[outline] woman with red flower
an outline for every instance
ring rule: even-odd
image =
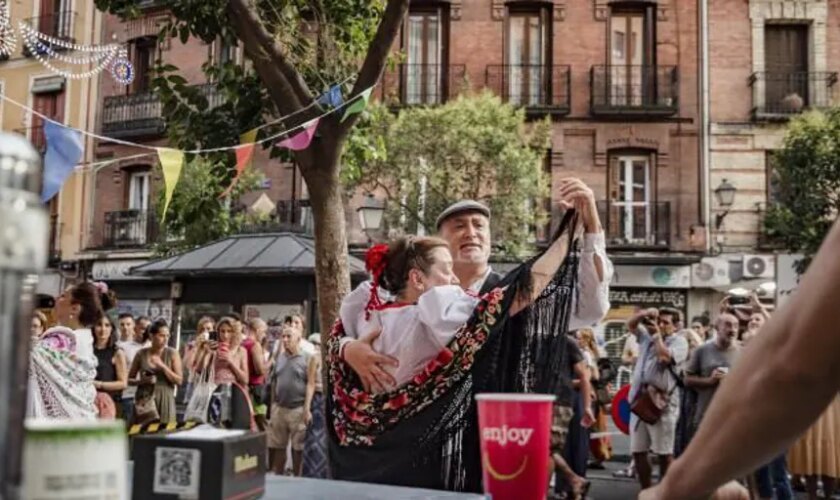
[[[535,341],[523,334],[502,337],[506,320],[538,300],[546,303],[548,314],[534,314],[533,322],[558,321],[564,324],[541,331],[564,331],[568,325],[577,266],[574,235],[574,212],[569,211],[549,248],[508,275],[495,289],[481,297],[464,290],[453,271],[453,262],[448,243],[440,238],[407,236],[369,250],[365,263],[373,279],[359,286],[343,300],[338,321],[327,341],[329,375],[328,420],[331,470],[335,479],[461,490],[476,490],[480,480],[480,460],[477,456],[477,424],[472,397],[477,392],[497,391],[522,382],[517,364],[520,358],[540,356],[527,376],[539,381],[554,378],[548,371],[563,348],[554,337]],[[395,382],[387,387],[360,378],[343,360],[342,347],[372,330],[382,331],[373,343],[375,352],[395,359],[393,366],[382,366]],[[532,380],[531,389],[542,389]],[[545,353],[532,356],[528,350]]]

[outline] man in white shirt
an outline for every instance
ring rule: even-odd
[[[612,278],[613,267],[606,254],[605,237],[601,224],[593,191],[578,178],[566,178],[559,182],[561,206],[566,209],[574,208],[580,216],[584,232],[577,286],[569,330],[575,330],[591,326],[601,320],[609,310],[609,284]],[[453,259],[453,270],[463,287],[476,293],[487,292],[501,280],[502,276],[492,271],[489,261],[491,252],[490,209],[477,201],[465,200],[451,205],[440,214],[436,224],[440,236],[448,242]],[[370,345],[380,332],[373,332],[358,340],[347,341],[342,348],[344,358],[363,380],[381,387],[393,386],[396,382],[385,367],[398,365],[396,359],[376,353]]]
[[[145,328],[138,333],[133,316],[127,313],[119,314],[118,321],[121,341],[116,344],[125,353],[127,368],[129,371],[137,353],[146,346],[143,342],[143,334]],[[133,415],[135,396],[137,389],[137,385],[128,385],[123,391],[121,405],[122,403],[121,413],[122,417],[125,421],[130,423]]]

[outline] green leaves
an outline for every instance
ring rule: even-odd
[[[549,143],[550,124],[543,122],[526,123],[524,111],[502,103],[497,97],[485,92],[475,96],[460,98],[443,106],[407,108],[394,117],[383,105],[373,105],[360,121],[349,138],[343,159],[343,180],[350,191],[359,186],[384,191],[388,199],[387,218],[392,225],[413,234],[420,227],[425,227],[427,233],[433,233],[435,217],[447,206],[458,199],[469,198],[485,201],[492,209],[494,238],[503,254],[517,256],[526,251],[534,226],[546,220],[542,200],[548,196],[550,180],[542,170]]]
[[[764,223],[766,234],[771,241],[792,252],[806,254],[806,259],[801,263],[800,270],[804,271],[837,217],[840,206],[840,109],[835,108],[824,112],[812,112],[792,120],[788,128],[783,148],[774,155],[776,179],[774,185],[778,185],[778,199],[768,207]]]

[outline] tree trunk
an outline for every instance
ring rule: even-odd
[[[313,165],[302,165],[301,171],[308,187],[314,222],[316,269],[316,284],[318,292],[318,310],[321,334],[325,336],[330,330],[338,315],[342,298],[350,291],[347,239],[343,198],[339,174],[340,170],[339,161],[342,141],[330,140],[323,140],[312,157]]]

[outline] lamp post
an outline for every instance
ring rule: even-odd
[[[372,195],[368,194],[363,202],[357,209],[361,227],[368,238],[368,243],[371,244],[372,242],[371,234],[380,230],[385,210],[385,205],[384,201],[378,200]]]
[[[724,212],[716,215],[715,226],[716,224],[716,229],[719,229],[724,219],[728,214],[731,208],[734,203],[734,199],[737,191],[737,187],[730,183],[724,178],[719,186],[714,190],[719,206],[724,209]]]

